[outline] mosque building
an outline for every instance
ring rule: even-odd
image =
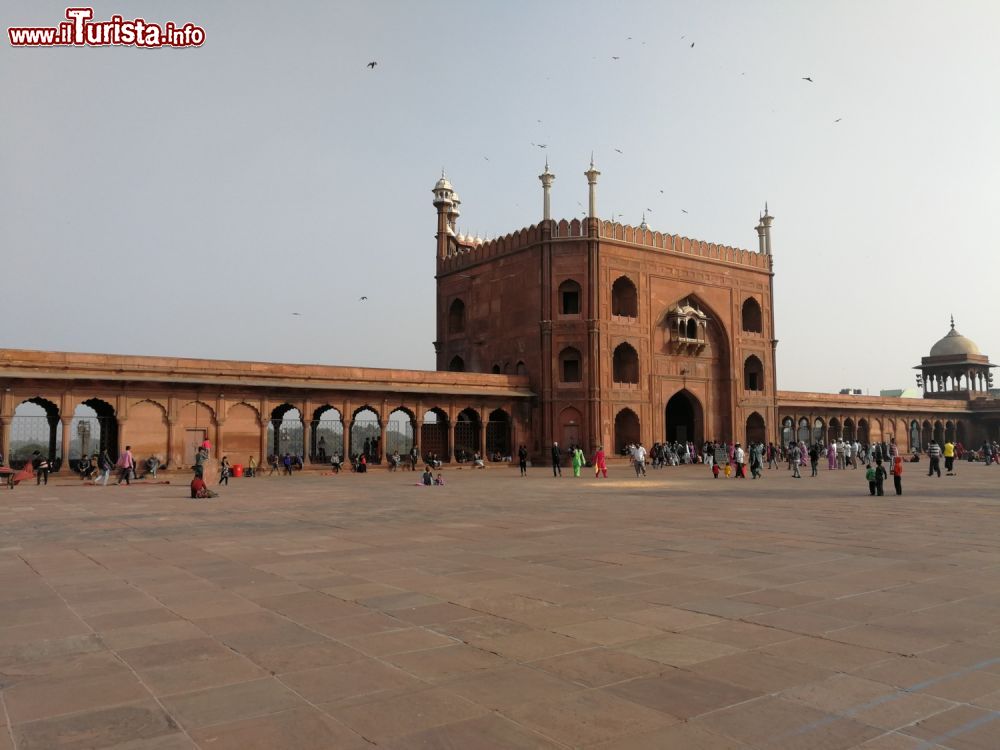
[[[920,450],[931,440],[957,440],[970,447],[1000,436],[1000,400],[990,397],[992,364],[973,342],[952,327],[916,368],[923,399],[777,390],[772,233],[774,218],[765,207],[756,224],[757,248],[752,251],[674,235],[599,218],[597,203],[598,170],[592,162],[584,172],[590,200],[585,218],[555,219],[550,215],[554,177],[547,163],[541,175],[542,217],[538,223],[488,241],[458,232],[461,199],[444,173],[432,189],[436,216],[436,371],[430,371],[0,349],[0,452],[11,463],[25,460],[36,449],[60,466],[105,449],[112,457],[128,443],[139,460],[156,455],[169,469],[192,465],[198,444],[209,438],[216,458],[227,455],[234,464],[286,452],[304,457],[306,464],[326,465],[330,457],[366,452],[373,463],[415,447],[446,462],[464,461],[479,453],[489,460],[515,455],[520,444],[540,459],[554,442],[617,453],[630,443],[664,441],[828,441],[835,438],[895,442],[902,451]]]

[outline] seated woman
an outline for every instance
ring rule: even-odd
[[[486,469],[485,464],[482,458],[478,452],[473,455],[473,468]]]
[[[422,484],[425,486],[432,486],[434,482],[433,474],[428,466],[425,470],[422,476]]]
[[[201,475],[195,474],[190,486],[191,499],[205,499],[218,497],[218,494],[208,489]]]

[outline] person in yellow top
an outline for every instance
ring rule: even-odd
[[[252,454],[249,458],[247,476],[252,477],[256,476],[257,463]]]
[[[954,443],[947,439],[943,448],[943,454],[945,461],[946,474],[950,476],[955,475],[954,468],[955,448]]]

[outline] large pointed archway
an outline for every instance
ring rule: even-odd
[[[671,397],[668,401],[665,408],[665,436],[668,442],[682,442],[691,441],[699,445],[703,440],[703,420],[701,403],[689,390],[683,389]]]

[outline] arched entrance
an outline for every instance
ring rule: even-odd
[[[378,413],[371,406],[365,406],[357,409],[354,413],[349,433],[349,449],[353,455],[366,455],[366,463],[381,463],[381,444],[382,433],[381,424]]]
[[[615,416],[614,433],[614,449],[616,454],[624,454],[627,445],[631,444],[634,445],[640,443],[640,422],[638,417],[635,412],[628,408],[624,408]]]
[[[747,418],[746,425],[746,441],[748,445],[752,443],[762,443],[766,442],[766,426],[763,418],[759,413],[754,412]]]
[[[304,454],[302,416],[297,408],[290,404],[284,403],[274,408],[271,413],[268,428],[268,445],[271,452],[282,457],[286,452],[296,457]]]
[[[481,422],[479,413],[474,408],[467,408],[460,412],[456,420],[455,429],[455,459],[459,462],[472,460],[474,453],[481,453],[480,436],[480,428]]]
[[[701,407],[695,396],[686,390],[681,390],[675,394],[668,400],[665,410],[666,440],[670,442],[683,442],[692,441],[699,444],[702,440]]]
[[[782,427],[781,440],[783,445],[786,446],[790,445],[794,440],[794,420],[790,417],[785,417],[782,421]]]
[[[432,454],[439,460],[450,461],[449,444],[449,425],[448,418],[445,412],[439,408],[433,408],[424,414],[420,437],[419,449],[424,459]]]
[[[504,409],[496,409],[489,414],[486,430],[486,458],[493,461],[498,455],[501,460],[512,455],[510,440],[510,426],[511,422],[510,417]]]
[[[10,443],[7,447],[9,465],[18,468],[30,460],[35,451],[50,461],[58,471],[56,464],[61,448],[62,426],[58,407],[53,402],[41,397],[34,397],[21,402],[15,409],[11,423]]]
[[[81,460],[91,455],[97,455],[106,450],[111,457],[117,457],[119,451],[117,442],[117,422],[114,409],[109,403],[97,398],[92,398],[77,404],[70,427],[71,433],[69,457],[65,457],[73,468]]]
[[[311,441],[310,454],[315,462],[326,464],[332,456],[336,455],[343,460],[345,456],[344,449],[344,427],[342,415],[338,409],[326,403],[314,411],[311,427]]]
[[[385,439],[385,448],[388,455],[397,452],[403,457],[407,456],[415,441],[415,419],[410,410],[403,407],[399,407],[389,414],[388,422]]]

